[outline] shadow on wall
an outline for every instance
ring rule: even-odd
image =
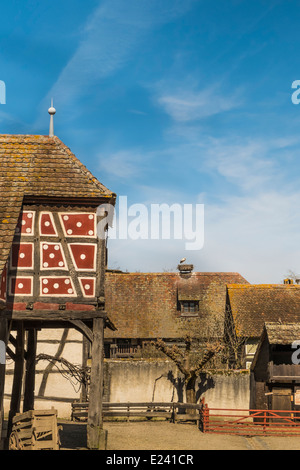
[[[199,377],[199,381],[197,384],[198,386],[198,390],[196,390],[196,401],[198,402],[201,396],[209,390],[215,387],[215,382],[213,378],[205,373],[200,373]]]
[[[155,402],[155,394],[157,382],[162,378],[166,378],[172,383],[173,387],[173,392],[171,402],[175,401],[174,400],[175,390],[177,394],[177,401],[183,404],[184,400],[184,382],[183,378],[179,377],[175,377],[173,371],[169,371],[167,374],[163,374],[157,378],[155,380],[153,388],[152,401]],[[205,373],[201,373],[199,376],[199,380],[197,384],[198,389],[196,391],[196,401],[198,402],[201,396],[209,390],[215,387],[215,382],[213,378],[209,376]]]

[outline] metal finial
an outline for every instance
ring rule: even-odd
[[[48,112],[50,115],[50,122],[49,133],[49,137],[54,137],[54,121],[53,117],[56,112],[56,110],[53,106],[53,99],[51,99],[51,106],[48,110]]]

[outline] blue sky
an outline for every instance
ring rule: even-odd
[[[0,133],[48,134],[49,125],[48,107],[53,96],[56,109],[55,133],[95,175],[105,185],[119,196],[128,196],[128,204],[205,204],[205,242],[202,250],[186,251],[184,240],[109,240],[109,267],[143,271],[173,270],[184,255],[199,271],[238,271],[252,283],[281,283],[289,271],[300,274],[300,107],[292,103],[292,82],[300,79],[299,31],[300,7],[298,0],[136,0],[37,1],[11,0],[1,6],[0,47],[0,79],[6,83],[6,104],[0,105]]]

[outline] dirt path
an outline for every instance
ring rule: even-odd
[[[203,434],[194,424],[174,424],[166,422],[131,422],[127,423],[109,422],[105,422],[104,427],[108,432],[108,450],[211,450],[300,450],[300,437],[249,437],[213,434]],[[62,449],[86,449],[86,425],[64,422],[61,435]]]

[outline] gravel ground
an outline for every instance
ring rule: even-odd
[[[300,450],[300,437],[251,437],[211,434],[203,434],[194,424],[184,424],[180,423],[174,424],[166,422],[131,422],[127,423],[113,422],[105,422],[104,427],[108,432],[108,450],[118,451],[125,450]],[[86,449],[86,426],[82,424],[77,424],[66,422],[62,422],[63,430],[61,433],[61,449]]]

